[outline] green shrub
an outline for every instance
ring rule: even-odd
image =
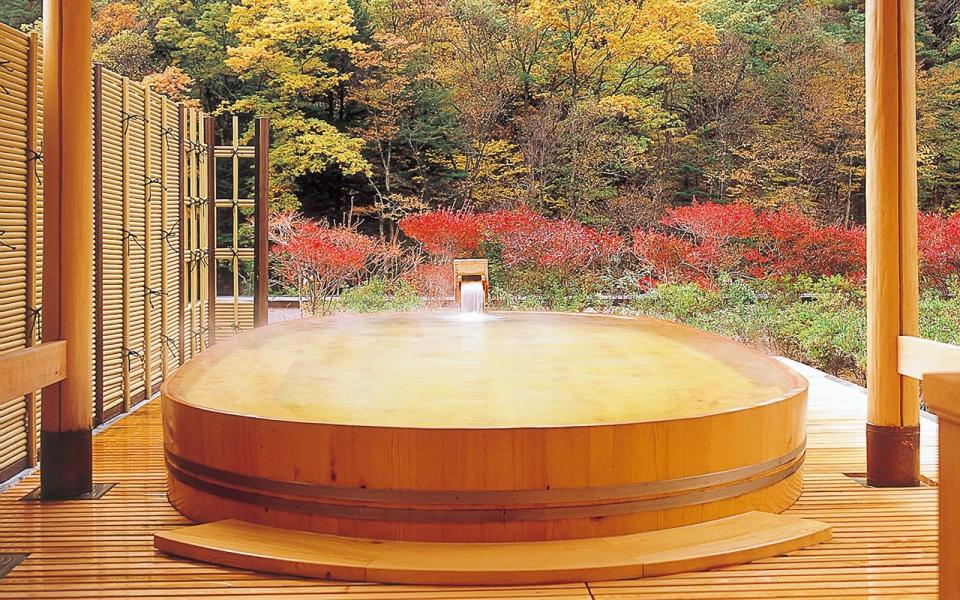
[[[633,310],[649,316],[653,316],[666,319],[687,322],[694,322],[711,312],[718,310],[722,307],[722,299],[717,292],[702,289],[698,286],[691,283],[684,284],[664,284],[636,299],[631,306]]]
[[[922,296],[919,306],[920,318],[920,336],[926,338],[950,344],[960,345],[960,297],[956,296],[946,298],[934,293],[927,293]]]
[[[831,277],[814,280],[807,277],[752,282],[722,278],[715,290],[704,290],[693,284],[665,284],[642,296],[631,305],[631,310],[641,314],[678,321],[740,341],[772,353],[783,355],[820,369],[860,382],[865,379],[865,345],[866,333],[863,289],[841,277]]]
[[[565,312],[578,312],[590,307],[604,306],[600,292],[602,288],[600,276],[592,273],[568,274],[556,269],[539,269],[511,267],[504,266],[495,251],[488,250],[489,269],[491,292],[491,301],[494,307],[507,310],[549,310]]]
[[[415,289],[407,282],[403,280],[390,281],[383,278],[375,278],[363,284],[346,290],[339,295],[339,310],[362,313],[377,312],[414,310],[422,307],[423,301],[417,294]]]

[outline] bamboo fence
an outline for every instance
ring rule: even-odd
[[[253,327],[253,301],[243,296],[238,274],[243,260],[253,260],[253,249],[241,247],[239,232],[254,199],[239,197],[239,161],[254,152],[252,147],[241,146],[237,118],[232,119],[229,145],[215,147],[213,118],[196,109],[182,106],[135,82],[96,65],[92,77],[94,96],[94,257],[94,397],[91,402],[96,425],[125,412],[157,391],[166,374],[219,338]],[[43,250],[42,53],[37,34],[28,35],[0,24],[0,354],[38,344],[41,309],[41,275]],[[0,403],[0,481],[39,463],[38,432],[40,392]],[[226,271],[232,272],[232,296],[217,299],[215,254],[216,206],[232,228],[232,243],[219,250]],[[230,161],[233,180],[229,197],[217,198],[215,181],[217,161]]]

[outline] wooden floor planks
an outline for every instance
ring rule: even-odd
[[[188,523],[166,503],[159,404],[154,401],[95,437],[95,481],[118,483],[102,500],[65,503],[25,503],[18,500],[40,482],[35,473],[0,495],[0,552],[28,552],[31,556],[0,582],[0,598],[171,598],[234,597],[309,598],[367,600],[568,599],[596,600],[717,598],[722,599],[789,598],[932,598],[936,597],[937,524],[936,488],[869,490],[843,474],[863,472],[865,400],[860,389],[836,382],[811,369],[802,369],[811,382],[805,492],[789,514],[825,521],[834,526],[834,539],[826,544],[746,565],[712,571],[642,580],[512,588],[434,588],[326,582],[261,575],[175,559],[152,550],[152,533]],[[936,423],[923,419],[923,474],[936,480]]]

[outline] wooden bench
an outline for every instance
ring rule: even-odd
[[[165,552],[209,563],[278,574],[351,581],[435,585],[502,585],[558,583],[650,577],[744,563],[793,551],[831,539],[831,528],[822,522],[762,512],[747,513],[685,527],[614,537],[523,543],[437,543],[359,539],[281,529],[231,519],[161,532],[154,536],[154,547]]]

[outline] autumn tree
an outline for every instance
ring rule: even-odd
[[[140,18],[139,7],[136,2],[113,2],[102,5],[95,13],[92,27],[95,40],[93,59],[108,68],[134,79],[141,79],[158,68],[158,63],[154,54],[154,47],[145,21]]]
[[[960,104],[960,64],[948,63],[920,73],[918,80],[918,131],[919,145],[918,152],[920,192],[923,208],[946,209],[958,206],[957,194],[960,189],[960,114],[957,109]]]
[[[550,59],[544,68],[548,71],[547,84],[552,90],[562,91],[575,101],[587,95],[599,99],[606,96],[646,92],[661,78],[668,72],[690,73],[693,67],[691,50],[712,41],[714,36],[713,28],[702,19],[699,13],[700,2],[687,0],[650,0],[638,3],[612,0],[533,0],[529,7],[543,30],[549,32]]]
[[[356,85],[352,97],[365,112],[361,125],[355,128],[355,132],[364,139],[372,157],[370,170],[365,173],[374,192],[381,237],[385,232],[383,226],[388,225],[390,237],[394,237],[397,229],[392,225],[408,214],[426,208],[423,198],[423,187],[416,185],[417,170],[421,163],[417,148],[413,144],[411,129],[406,125],[416,118],[415,113],[418,109],[415,87],[421,84],[425,75],[416,62],[418,46],[399,36],[388,33],[379,33],[372,38],[373,46],[358,50],[354,57]],[[413,154],[414,161],[407,160]]]
[[[200,103],[188,96],[196,83],[193,79],[177,66],[172,65],[167,67],[161,72],[148,75],[143,78],[143,84],[177,102],[183,102],[190,107]]]
[[[820,3],[779,0],[713,0],[705,16],[718,30],[718,44],[696,53],[697,69],[688,81],[677,87],[673,96],[685,118],[688,136],[669,138],[661,149],[662,167],[674,173],[679,198],[708,198],[723,202],[745,200],[760,206],[795,206],[826,221],[856,222],[863,214],[863,123],[862,34],[857,23]]]
[[[361,153],[363,141],[341,131],[329,121],[329,96],[350,76],[333,65],[354,55],[363,48],[354,38],[353,12],[345,0],[244,0],[233,7],[228,28],[237,37],[237,45],[229,48],[227,62],[254,90],[230,105],[231,110],[271,117],[276,139],[271,158],[277,194],[283,204],[296,205],[297,178],[310,173],[321,173],[332,167],[348,175],[369,173],[370,166]]]

